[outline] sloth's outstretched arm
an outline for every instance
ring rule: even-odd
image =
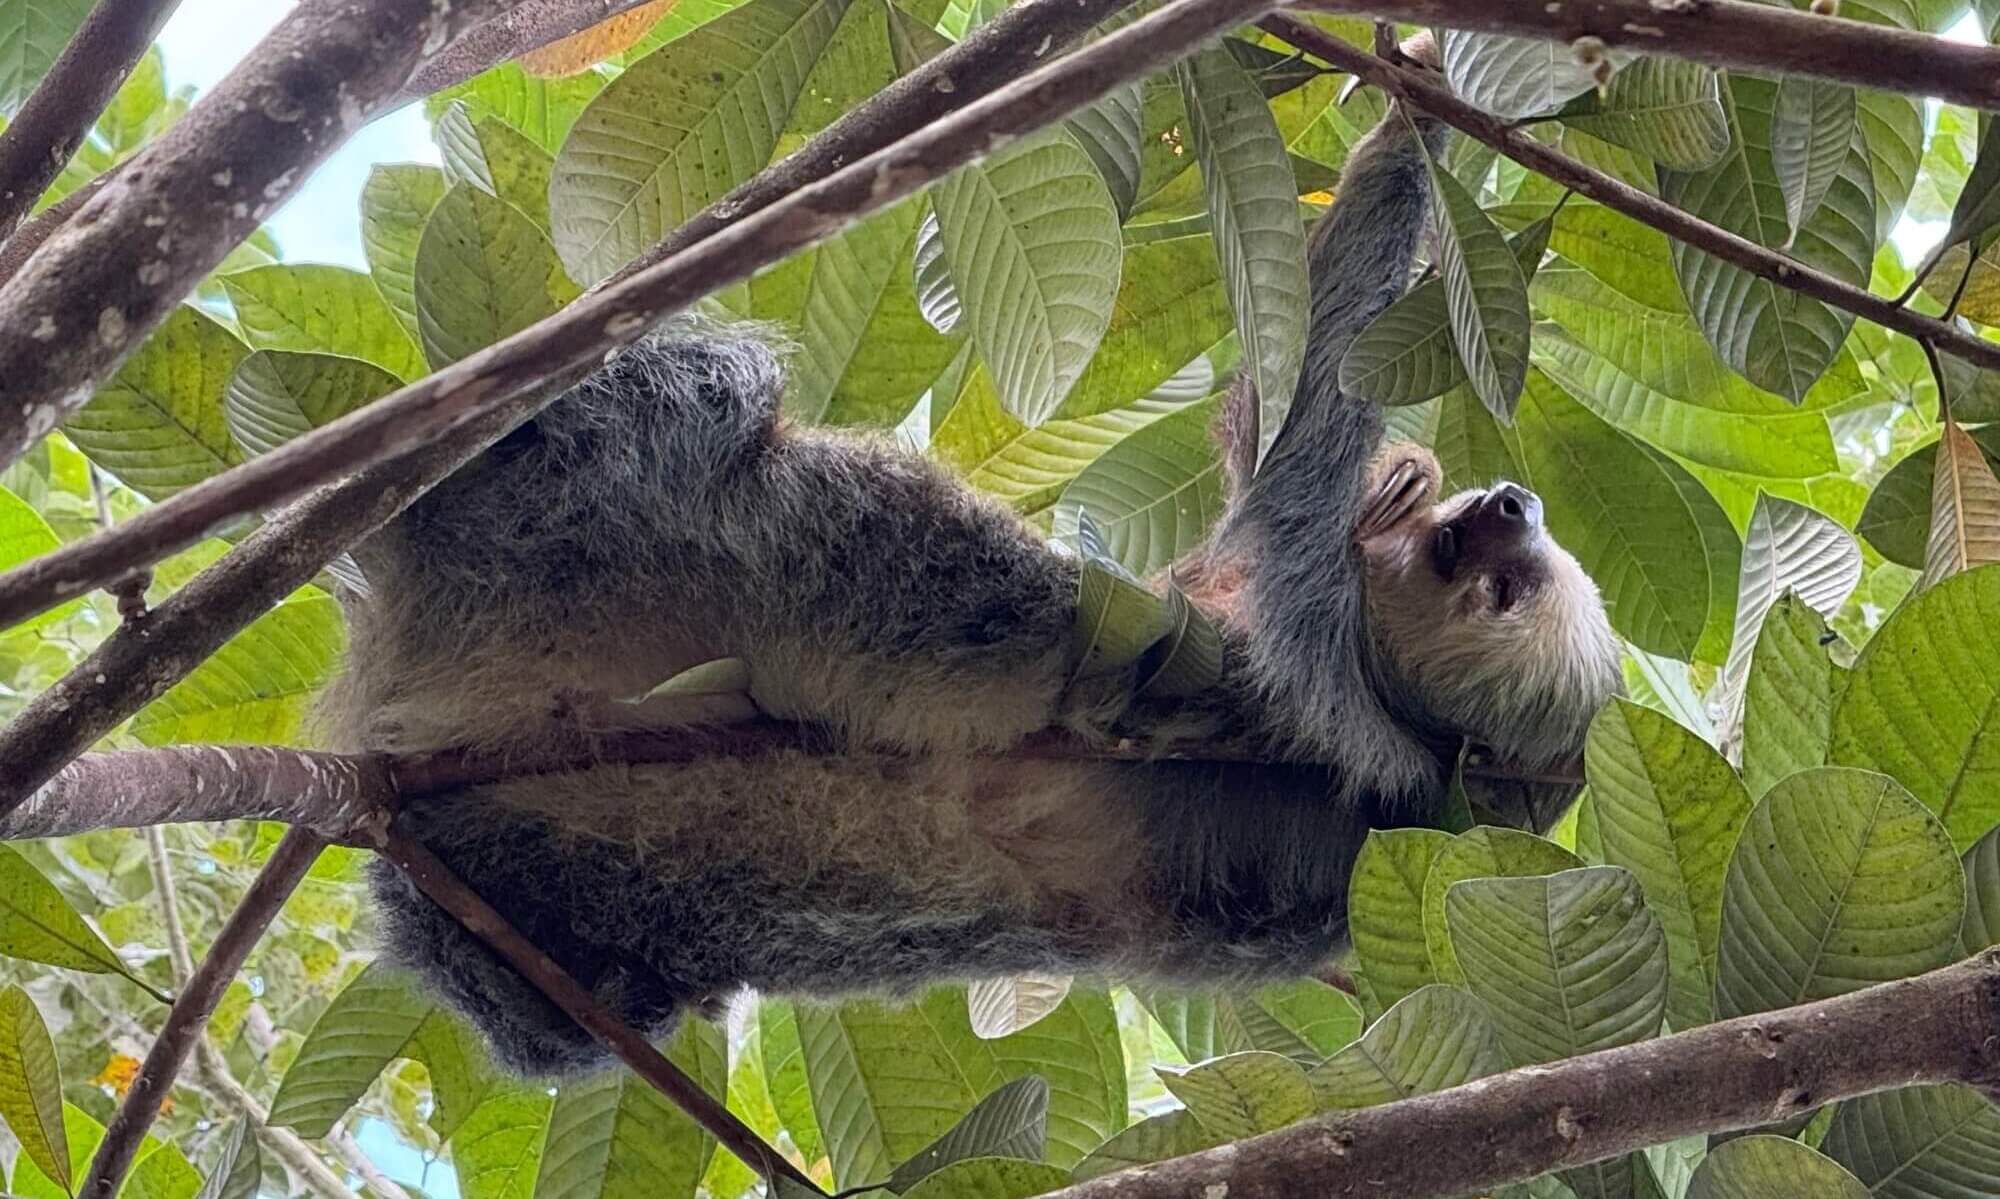
[[[1365,780],[1391,795],[1421,790],[1432,781],[1433,760],[1382,706],[1368,680],[1373,657],[1365,625],[1361,559],[1354,546],[1357,520],[1370,505],[1368,469],[1380,446],[1383,424],[1376,405],[1340,391],[1339,364],[1356,335],[1406,288],[1431,201],[1422,145],[1406,118],[1394,107],[1348,158],[1332,208],[1314,228],[1309,242],[1310,324],[1303,368],[1287,423],[1261,470],[1253,475],[1256,396],[1246,377],[1230,397],[1223,427],[1235,495],[1209,554],[1228,560],[1243,582],[1239,608],[1252,668],[1299,751],[1335,763],[1351,779]],[[1444,127],[1419,115],[1415,124],[1426,142],[1442,142]]]

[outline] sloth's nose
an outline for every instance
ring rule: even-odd
[[[1490,490],[1482,505],[1488,515],[1498,521],[1502,527],[1526,532],[1540,526],[1542,513],[1541,502],[1533,492],[1512,483],[1504,483]]]

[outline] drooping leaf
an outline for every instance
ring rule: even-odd
[[[1151,672],[1143,675],[1134,693],[1147,698],[1186,698],[1204,693],[1222,677],[1225,651],[1221,631],[1205,611],[1191,601],[1179,587],[1171,584],[1166,588],[1166,631],[1154,653],[1158,659]]]
[[[2000,223],[2000,134],[1995,131],[1996,123],[1989,119],[1982,123],[1977,155],[1953,208],[1945,239],[1948,243],[1966,240],[1983,245],[1992,229]]]
[[[1855,528],[1885,559],[1915,570],[1923,570],[1928,543],[1932,494],[1936,471],[1937,446],[1934,442],[1916,449],[1894,464],[1876,485]],[[2000,426],[1990,425],[1965,431],[1980,448],[1991,470],[2000,459]],[[1954,397],[1954,413],[1961,411]]]
[[[1814,216],[1847,162],[1856,133],[1856,97],[1853,87],[1801,75],[1788,75],[1778,80],[1769,131],[1771,163],[1783,196],[1791,238]]]
[[[0,1120],[19,1142],[20,1152],[68,1191],[71,1186],[69,1146],[63,1120],[62,1085],[54,1042],[32,999],[16,984],[0,990]]]
[[[1474,394],[1504,423],[1510,422],[1525,380],[1530,340],[1526,276],[1497,226],[1458,181],[1426,157],[1437,213],[1436,226],[1438,263],[1455,346]]]
[[[1199,543],[1223,506],[1221,465],[1208,434],[1220,401],[1211,401],[1187,407],[1124,439],[1086,467],[1065,490],[1056,508],[1054,530],[1059,536],[1075,529],[1080,516],[1087,513],[1102,532],[1108,551],[1133,575],[1143,578],[1165,567]]]
[[[968,1014],[973,1031],[982,1038],[995,1039],[1021,1031],[1056,1009],[1069,992],[1073,981],[1069,976],[1020,975],[1006,978],[974,980],[967,988]]]
[[[1931,518],[1924,570],[1917,587],[1928,587],[1946,577],[1979,565],[2000,561],[2000,482],[1975,441],[1946,413],[1937,449],[1932,491]]]
[[[1150,590],[1120,564],[1089,514],[1077,513],[1076,545],[1082,560],[1071,657],[1077,678],[1088,678],[1129,667],[1173,629],[1174,622],[1164,597]]]
[[[1438,981],[1461,984],[1466,978],[1455,951],[1448,916],[1448,895],[1454,884],[1471,879],[1537,877],[1574,869],[1584,865],[1577,857],[1551,841],[1517,829],[1495,826],[1478,826],[1454,837],[1434,858],[1422,886],[1422,929],[1430,962]]]
[[[1695,171],[1712,166],[1730,147],[1730,129],[1721,98],[1719,77],[1711,67],[1663,55],[1640,58],[1616,73],[1600,94],[1589,91],[1562,111],[1564,125],[1637,152],[1672,170]]]
[[[62,425],[65,436],[89,458],[138,493],[157,500],[241,462],[241,454],[230,438],[222,404],[224,386],[248,350],[232,333],[195,306],[181,305],[122,363],[114,377]]]
[[[1832,1160],[1796,1140],[1774,1135],[1751,1135],[1734,1138],[1712,1150],[1692,1177],[1686,1199],[1854,1199],[1868,1199],[1869,1189]]]
[[[1670,961],[1669,1023],[1678,1031],[1696,1027],[1711,1020],[1723,880],[1737,836],[1751,808],[1750,797],[1729,764],[1711,746],[1664,715],[1621,699],[1603,709],[1592,723],[1584,756],[1605,861],[1632,871],[1663,928]]]
[[[1236,1140],[1281,1128],[1314,1112],[1313,1092],[1301,1065],[1281,1055],[1251,1050],[1219,1057],[1180,1071],[1156,1066],[1162,1081],[1211,1135],[1221,1140]]]
[[[1119,222],[1108,191],[1086,154],[1065,131],[1049,130],[1019,140],[982,161],[960,169],[933,187],[932,198],[947,261],[974,340],[993,379],[1002,408],[1025,425],[1037,426],[1058,410],[1095,351],[1108,326],[1120,268]]]
[[[1041,1160],[1047,1133],[1049,1090],[1047,1081],[1038,1075],[1028,1075],[1005,1083],[979,1101],[950,1130],[897,1167],[886,1183],[887,1189],[898,1194],[906,1193],[916,1184],[953,1163],[972,1158],[999,1157],[1031,1161]]]
[[[1140,84],[1134,83],[1112,89],[1097,102],[1070,115],[1065,125],[1090,157],[1111,192],[1121,222],[1129,215],[1136,200],[1141,171],[1142,95]]]
[[[0,844],[0,955],[88,973],[116,973],[139,982],[122,960],[84,920],[55,887],[16,850]]]
[[[1845,671],[1832,660],[1828,647],[1837,639],[1812,605],[1789,591],[1772,604],[1762,623],[1747,675],[1742,733],[1743,778],[1753,797],[1761,795],[1782,778],[1825,762],[1834,707]]]
[[[367,361],[338,355],[259,349],[241,360],[223,392],[223,412],[235,442],[246,455],[257,456],[342,416],[399,387],[396,377]]]
[[[2000,825],[1996,825],[1964,852],[1960,863],[1966,874],[1967,906],[1961,933],[1961,950],[1968,957],[2000,942]]]
[[[316,1021],[286,1071],[270,1109],[268,1122],[314,1139],[325,1136],[360,1098],[378,1075],[392,1060],[405,1055],[418,1029],[432,1013],[435,1005],[385,962],[370,965],[342,990]]]
[[[814,62],[845,14],[848,0],[753,0],[637,60],[588,104],[560,145],[550,186],[555,247],[571,277],[587,285],[601,280],[768,162]]]
[[[1452,88],[1465,101],[1503,119],[1517,120],[1553,112],[1572,98],[1592,89],[1596,84],[1591,68],[1579,62],[1571,47],[1559,42],[1456,30],[1444,30],[1441,44],[1444,72]],[[1623,51],[1609,51],[1615,65],[1630,57]]]
[[[946,258],[935,211],[926,207],[917,235],[913,257],[913,279],[919,307],[927,322],[939,333],[950,334],[956,331],[963,309]]]
[[[1183,60],[1177,69],[1192,147],[1201,170],[1213,235],[1245,359],[1258,394],[1257,461],[1260,466],[1285,423],[1303,361],[1309,313],[1304,228],[1298,209],[1295,179],[1282,141],[1263,95],[1238,61],[1225,48],[1213,45]]]
[[[548,240],[520,210],[473,185],[459,183],[439,201],[426,224],[415,260],[414,295],[423,350],[433,366],[444,366],[516,332],[553,313],[571,296]]]
[[[1756,804],[1742,832],[1724,886],[1717,969],[1716,1014],[1725,1019],[1823,999],[1942,966],[1954,957],[1965,902],[1961,869],[1942,824],[1891,778],[1865,771],[1828,767],[1798,773],[1777,784]]]
[[[1482,1004],[1462,989],[1430,984],[1396,1003],[1356,1041],[1311,1070],[1307,1076],[1320,1110],[1366,1107],[1456,1086],[1504,1069],[1505,1058],[1489,1016]]]
[[[237,1120],[213,1169],[204,1181],[195,1199],[255,1199],[262,1180],[262,1161],[261,1150],[252,1125],[246,1120]]]
[[[1820,1149],[1856,1176],[1875,1199],[1977,1199],[2000,1192],[2000,1107],[1970,1088],[1955,1086],[1922,1086],[1880,1092],[1839,1103]]]

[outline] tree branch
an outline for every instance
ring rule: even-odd
[[[1689,59],[1720,67],[1812,76],[1862,86],[1930,96],[1973,107],[2000,110],[2000,48],[1957,42],[1925,33],[1739,0],[1513,0],[1305,0],[1299,7],[1365,15],[1407,23],[1566,42],[1593,36],[1608,46]]]
[[[15,231],[23,217],[70,160],[96,120],[173,12],[179,0],[98,0],[62,52],[10,123],[0,133],[0,241]]]
[[[1288,1199],[1305,1193],[1328,1199],[1377,1199],[1385,1195],[1444,1197],[1486,1193],[1507,1183],[1609,1159],[1688,1135],[1752,1128],[1806,1112],[1829,1102],[1910,1085],[1956,1083],[1990,1089],[2000,1078],[2000,950],[1990,950],[1969,961],[1910,979],[1799,1007],[1711,1024],[1688,1032],[1488,1077],[1450,1090],[1309,1120],[1270,1134],[1105,1176],[1053,1193],[1048,1199],[1176,1199],[1225,1193],[1232,1199]]]
[[[7,465],[83,403],[135,345],[330,152],[396,96],[427,50],[505,8],[502,0],[419,3],[409,0],[310,0],[297,6],[231,74],[135,158],[0,288],[0,378],[7,381],[6,403],[0,405],[0,468]]]
[[[391,827],[382,831],[369,846],[404,872],[416,886],[504,959],[651,1086],[683,1110],[722,1145],[769,1182],[782,1176],[814,1195],[822,1194],[818,1186],[642,1037],[607,1010],[551,958],[523,936],[423,846]]]
[[[1259,22],[1261,29],[1434,115],[1517,162],[1604,205],[1760,277],[1858,315],[1986,369],[2000,370],[2000,344],[1900,305],[1700,219],[1667,202],[1543,145],[1525,132],[1458,99],[1447,87],[1424,74],[1388,63],[1298,19],[1278,13]]]
[[[222,994],[252,948],[316,858],[325,842],[308,831],[294,827],[286,832],[174,1002],[159,1033],[107,1128],[78,1194],[83,1199],[110,1199],[117,1191],[176,1076],[201,1035]]]

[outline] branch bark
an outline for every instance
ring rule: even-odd
[[[1811,76],[1861,86],[1931,96],[1973,107],[2000,110],[2000,48],[1956,42],[1924,33],[1741,0],[1568,0],[1554,5],[1543,0],[1306,0],[1299,6],[1329,12],[1361,14],[1407,23],[1566,42],[1593,36],[1608,46],[1685,58],[1719,67]]]
[[[154,1043],[108,1126],[78,1193],[82,1199],[109,1199],[115,1195],[176,1076],[202,1033],[223,992],[249,952],[315,860],[325,842],[311,833],[296,827],[286,832],[176,999]]]
[[[84,402],[135,345],[333,149],[394,99],[426,52],[505,8],[502,0],[468,0],[433,4],[402,0],[311,0],[296,7],[243,63],[106,185],[0,289],[0,378],[7,381],[7,401],[0,405],[0,468],[8,464]]]
[[[782,1177],[803,1188],[806,1194],[821,1195],[821,1188],[643,1038],[614,1016],[554,961],[523,936],[420,843],[405,837],[391,826],[369,846],[404,872],[419,888],[516,969],[637,1074],[685,1112],[767,1182]]]
[[[1314,1118],[1274,1133],[1098,1178],[1054,1193],[1048,1199],[1176,1199],[1225,1194],[1232,1199],[1287,1199],[1304,1194],[1333,1199],[1377,1199],[1384,1195],[1448,1197],[1485,1193],[1504,1184],[1612,1158],[1680,1137],[1750,1128],[1803,1114],[1832,1101],[1910,1085],[1955,1083],[1990,1089],[2000,1078],[2000,949],[1912,979],[1804,1006],[1726,1021],[1659,1039],[1492,1076],[1456,1088],[1366,1109]]]
[[[0,241],[12,234],[30,208],[70,160],[95,121],[176,8],[179,0],[98,0],[67,45],[13,119],[0,133]]]
[[[1298,19],[1278,13],[1259,22],[1261,29],[1434,115],[1518,163],[1564,185],[1593,200],[1756,275],[1855,314],[1986,369],[2000,370],[2000,344],[1944,321],[1919,313],[1700,219],[1667,202],[1543,145],[1525,132],[1457,98],[1447,87],[1422,73],[1390,63]]]

